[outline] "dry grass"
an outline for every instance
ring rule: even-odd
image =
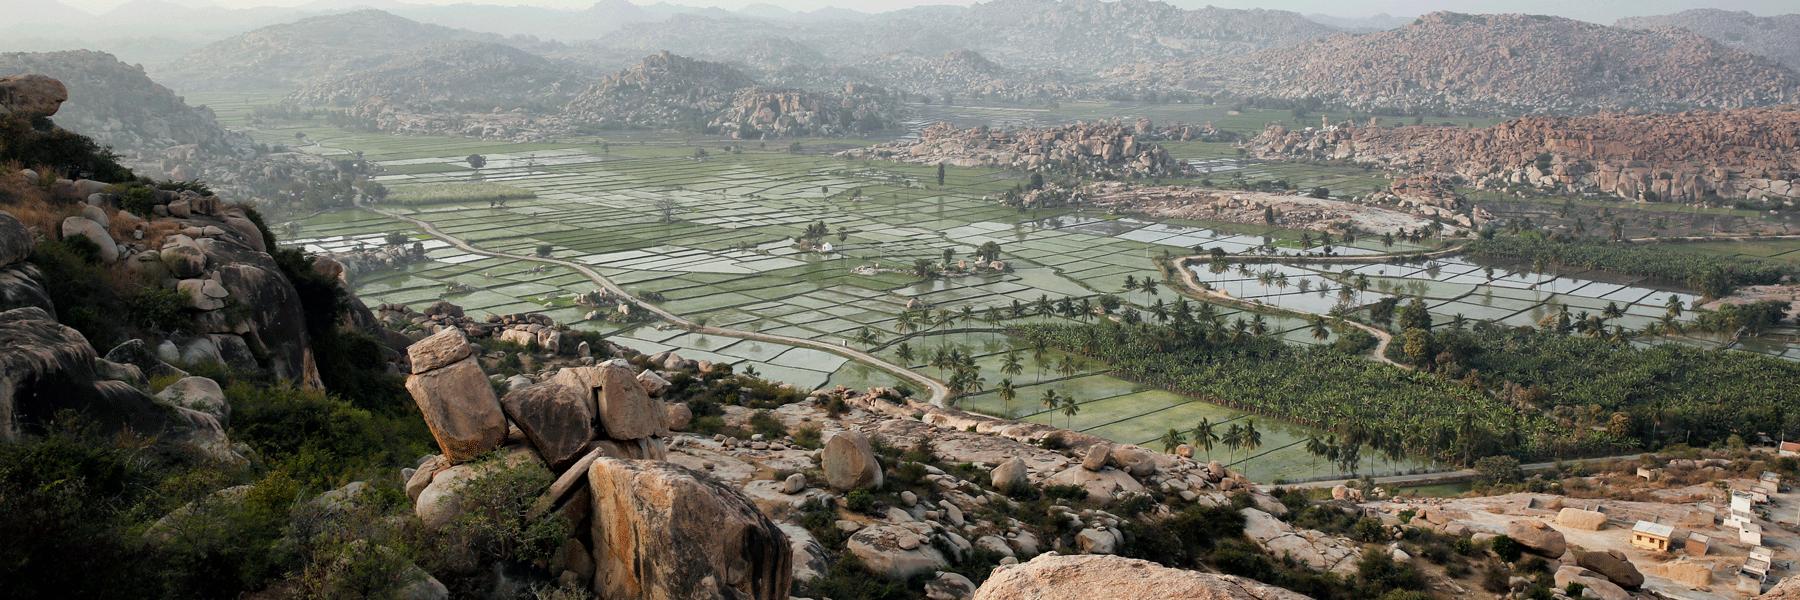
[[[55,236],[64,218],[79,213],[79,207],[74,204],[65,204],[53,202],[49,193],[43,187],[30,184],[21,173],[21,167],[16,163],[0,165],[0,209],[8,212],[40,236]]]

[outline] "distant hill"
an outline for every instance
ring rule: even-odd
[[[1212,8],[1184,9],[1159,1],[1110,2],[1098,0],[995,0],[966,7],[929,6],[859,17],[792,22],[733,17],[683,16],[618,31],[602,38],[597,44],[650,51],[664,49],[695,56],[722,56],[762,38],[781,36],[813,46],[826,54],[853,62],[901,52],[934,55],[960,49],[974,50],[1001,63],[1020,67],[1088,71],[1137,62],[1235,54],[1298,43],[1337,31],[1292,12]]]
[[[222,128],[210,110],[190,106],[171,90],[151,80],[140,67],[125,64],[109,54],[92,51],[64,51],[43,53],[0,53],[0,76],[28,73],[43,74],[63,81],[68,88],[70,99],[53,119],[59,126],[93,138],[130,158],[141,157],[141,161],[155,161],[162,152],[171,146],[194,145],[206,153],[239,155],[249,152],[249,140]]]
[[[1474,113],[1581,113],[1608,110],[1680,110],[1692,108],[1727,108],[1775,104],[1800,100],[1800,76],[1777,64],[1686,31],[1621,29],[1556,17],[1521,15],[1468,15],[1442,12],[1428,15],[1403,28],[1361,35],[1343,35],[1236,57],[1137,67],[1108,74],[1115,78],[1177,85],[1238,97],[1292,103],[1316,103],[1373,111]]]
[[[432,44],[414,51],[396,54],[379,64],[312,82],[289,96],[293,100],[316,105],[350,106],[372,98],[381,98],[388,104],[413,110],[478,111],[497,109],[560,107],[592,80],[580,67],[548,59],[499,43],[465,40]]]
[[[769,88],[758,85],[751,77],[727,65],[662,52],[643,59],[639,64],[607,77],[583,91],[569,103],[561,118],[572,126],[584,130],[617,129],[662,129],[719,133],[743,139],[813,135],[837,135],[880,130],[894,125],[897,101],[884,90],[866,85],[846,85],[832,92]]]
[[[584,90],[568,104],[568,112],[573,119],[601,128],[699,128],[714,115],[726,108],[738,90],[754,86],[755,82],[745,74],[726,65],[692,59],[666,52],[645,57],[639,64],[609,76]]]
[[[376,67],[391,59],[391,54],[415,50],[420,47],[451,41],[509,42],[502,36],[421,23],[378,10],[361,10],[306,19],[265,27],[207,45],[158,71],[156,76],[172,85],[188,90],[286,88],[344,73]]]
[[[896,90],[928,97],[932,101],[980,99],[1014,102],[1029,101],[1043,101],[1067,97],[1073,89],[1066,76],[1056,72],[1019,70],[1003,66],[972,50],[956,50],[941,55],[929,56],[908,52],[887,55],[859,63],[855,68],[871,77],[873,81]]]
[[[1765,17],[1760,17],[1747,12],[1712,9],[1695,9],[1667,15],[1628,18],[1617,21],[1616,26],[1643,29],[1666,27],[1682,28],[1704,36],[1731,47],[1772,59],[1794,70],[1800,70],[1800,13]]]

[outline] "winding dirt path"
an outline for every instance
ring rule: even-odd
[[[630,300],[664,320],[694,332],[726,337],[783,344],[828,352],[867,364],[912,382],[930,391],[930,403],[937,406],[946,406],[951,395],[948,387],[934,379],[860,350],[808,339],[701,325],[629,294],[620,286],[586,265],[554,258],[522,255],[481,249],[440,230],[433,224],[413,217],[379,208],[364,205],[363,209],[416,226],[432,236],[439,238],[464,251],[478,255],[554,265],[574,270],[611,293]]]
[[[1207,290],[1193,274],[1193,268],[1188,268],[1189,261],[1204,261],[1212,256],[1184,256],[1166,264],[1162,268],[1173,268],[1181,278],[1184,293],[1218,305],[1235,306],[1256,312],[1281,312],[1318,318],[1318,314],[1254,303],[1217,290]],[[1411,366],[1388,359],[1388,348],[1393,340],[1393,332],[1347,319],[1337,319],[1337,323],[1347,324],[1375,336],[1375,350],[1371,350],[1368,359],[1411,371]],[[1333,256],[1329,258],[1309,258],[1316,263],[1383,263],[1394,258],[1436,258],[1462,250],[1462,246],[1431,252],[1414,252],[1410,254],[1378,254],[1374,256]],[[1272,256],[1268,259],[1260,259],[1259,263],[1270,263],[1279,259]],[[1310,261],[1302,256],[1290,256],[1299,261]]]

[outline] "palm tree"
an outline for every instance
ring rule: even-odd
[[[1254,315],[1251,324],[1251,333],[1259,337],[1268,334],[1268,326],[1265,318],[1261,313]]]
[[[1243,430],[1241,426],[1233,422],[1222,437],[1222,441],[1228,450],[1228,461],[1235,462],[1235,452],[1239,447],[1242,442],[1243,436]]]
[[[1317,458],[1326,456],[1330,451],[1330,447],[1316,436],[1313,436],[1306,441],[1305,449],[1313,458],[1311,470],[1316,476]]]
[[[1065,429],[1072,429],[1072,418],[1078,414],[1080,410],[1080,406],[1073,396],[1065,396],[1062,398],[1061,411],[1066,418],[1065,425]]]
[[[933,263],[926,259],[916,259],[913,264],[912,273],[921,279],[930,279],[932,275],[934,267]]]
[[[973,320],[975,309],[970,305],[965,304],[958,309],[958,321],[965,323]]]
[[[1054,389],[1045,389],[1041,397],[1041,402],[1043,407],[1047,410],[1055,409],[1059,405],[1060,401],[1059,396]]]
[[[1003,413],[1006,418],[1011,418],[1012,414],[1010,408],[1010,403],[1016,398],[1017,390],[1010,378],[1004,378],[999,383],[996,389],[998,397],[1003,401]]]
[[[1162,300],[1158,298],[1151,306],[1149,310],[1153,318],[1160,324],[1167,323],[1170,318],[1170,314],[1168,308]]]
[[[907,335],[918,330],[918,326],[913,317],[913,312],[910,310],[902,310],[898,315],[893,327],[894,331],[900,335]]]
[[[1161,438],[1160,441],[1162,442],[1165,453],[1175,454],[1176,449],[1184,443],[1183,433],[1174,428],[1169,428]]]
[[[1080,367],[1073,356],[1065,354],[1059,360],[1056,369],[1063,377],[1071,377],[1080,371]]]
[[[1017,349],[1011,349],[1003,355],[1003,362],[1000,369],[1002,373],[1008,376],[1019,376],[1023,371],[1023,366]]]
[[[1321,316],[1315,315],[1312,320],[1311,327],[1311,334],[1314,339],[1323,342],[1328,338],[1330,334],[1324,318]]]
[[[1157,286],[1155,281],[1149,277],[1145,277],[1140,284],[1139,289],[1148,295],[1153,297],[1157,295]]]
[[[1208,458],[1210,461],[1210,452],[1221,438],[1215,431],[1216,425],[1206,418],[1202,418],[1191,430],[1191,439],[1206,452]]]
[[[872,346],[878,342],[881,336],[880,332],[867,326],[859,327],[853,339],[860,345],[866,347]]]
[[[905,366],[910,366],[915,357],[914,351],[907,342],[901,342],[896,348],[896,352],[897,356]]]
[[[1044,371],[1048,365],[1047,347],[1042,339],[1035,339],[1032,344],[1032,352],[1031,356],[1034,364],[1037,368],[1037,379],[1042,380],[1044,376]]]
[[[1052,303],[1045,294],[1040,294],[1039,298],[1032,302],[1033,312],[1040,316],[1052,313],[1054,309]]]
[[[1257,430],[1253,418],[1247,422],[1240,436],[1239,446],[1244,449],[1251,456],[1247,456],[1246,461],[1253,460],[1255,451],[1261,447],[1262,443],[1262,436],[1261,432]]]

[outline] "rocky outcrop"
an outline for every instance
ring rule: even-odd
[[[470,353],[469,343],[459,330],[447,329],[413,345],[408,352],[414,366],[405,386],[419,407],[427,425],[445,456],[453,463],[467,462],[498,446],[507,433],[507,419],[485,375]]]
[[[1304,600],[1306,596],[1243,578],[1169,568],[1148,561],[1107,556],[1067,556],[1045,555],[1021,564],[997,567],[972,597],[972,600],[1055,600],[1085,598],[1129,598],[1149,600]]]
[[[1575,555],[1577,565],[1600,574],[1624,589],[1633,590],[1638,588],[1644,584],[1644,576],[1630,561],[1624,553],[1618,550],[1596,551],[1588,551],[1577,549]]]
[[[172,146],[194,145],[211,154],[236,155],[250,150],[253,145],[243,134],[234,134],[221,127],[210,110],[189,106],[171,90],[151,80],[141,67],[129,65],[104,52],[82,50],[40,53],[0,53],[0,76],[32,74],[40,80],[59,81],[55,88],[40,82],[38,112],[48,107],[60,126],[93,138],[130,158],[161,152]],[[55,111],[57,92],[68,101]],[[0,104],[4,104],[4,92],[0,92]]]
[[[1169,176],[1186,172],[1186,167],[1153,140],[1191,139],[1203,135],[1204,127],[1180,126],[1157,128],[1147,120],[1131,124],[1115,120],[1090,124],[1084,123],[1045,128],[993,129],[983,126],[961,130],[947,123],[934,124],[922,131],[917,140],[905,140],[839,153],[846,158],[889,160],[918,164],[940,164],[1010,168],[1040,173],[1103,178],[1140,178]]]
[[[1354,575],[1362,552],[1358,545],[1350,540],[1334,536],[1315,530],[1295,528],[1264,511],[1253,508],[1246,508],[1239,511],[1245,516],[1245,535],[1262,547],[1272,556],[1281,557],[1285,556],[1318,571],[1334,572],[1343,575]]]
[[[930,526],[923,523],[910,522],[891,525],[879,525],[862,528],[854,533],[846,543],[846,549],[857,558],[871,573],[896,580],[903,580],[915,575],[933,572],[948,567],[948,559],[932,543],[933,532]]]
[[[554,469],[560,470],[570,465],[582,455],[595,435],[595,409],[591,396],[572,388],[554,383],[540,383],[509,392],[501,399],[500,404],[506,415],[525,435],[540,457]]]
[[[1530,519],[1517,519],[1507,523],[1504,533],[1532,553],[1549,558],[1559,558],[1569,549],[1564,535],[1542,521]]]
[[[897,124],[896,113],[897,100],[884,90],[872,86],[852,83],[843,86],[838,93],[822,93],[809,91],[750,88],[739,90],[722,110],[710,118],[706,131],[740,139],[788,138],[804,136],[840,136],[871,133],[890,128]]]
[[[0,77],[0,117],[21,117],[28,118],[48,117],[57,114],[63,102],[68,101],[68,92],[62,81],[39,74],[26,74]]]
[[[1800,197],[1800,110],[1785,107],[1690,113],[1519,118],[1486,128],[1421,126],[1393,127],[1347,123],[1295,130],[1274,124],[1247,144],[1253,155],[1268,159],[1345,161],[1375,165],[1404,173],[1448,175],[1473,188],[1504,190],[1521,187],[1560,193],[1600,193],[1633,200],[1695,202],[1712,198],[1792,200]]]
[[[1597,573],[1575,565],[1562,565],[1554,573],[1553,580],[1557,588],[1566,588],[1572,583],[1581,585],[1585,589],[1584,597],[1591,595],[1602,600],[1631,600],[1631,594]]]
[[[827,440],[820,460],[828,482],[833,488],[842,491],[879,488],[883,481],[883,471],[866,436],[855,432],[841,432]]]
[[[7,341],[0,349],[0,441],[15,440],[26,429],[48,424],[59,410],[74,411],[100,425],[114,430],[129,429],[148,436],[160,433],[173,422],[168,411],[161,409],[144,393],[128,385],[99,380],[95,372],[96,352],[79,332],[56,322],[48,312],[36,307],[26,307],[0,312],[0,338]]]
[[[592,496],[594,588],[600,598],[733,598],[775,600],[787,597],[792,578],[792,557],[787,537],[741,493],[704,476],[664,462],[595,459],[587,475]]]

